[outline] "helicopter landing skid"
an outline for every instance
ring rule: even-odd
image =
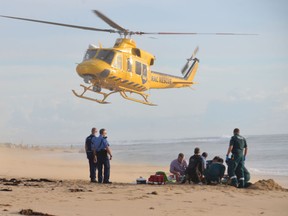
[[[121,91],[119,91],[120,95],[125,99],[140,103],[147,105],[153,106],[157,106],[157,105],[150,102],[148,100],[149,95],[141,92],[130,90],[132,89],[127,89],[123,87],[120,87]],[[145,100],[141,100],[127,96],[126,92],[134,93],[140,95]]]
[[[94,85],[87,87],[81,84],[80,86],[83,87],[84,90],[83,91],[81,94],[76,93],[76,91],[74,90],[72,90],[73,94],[78,97],[89,100],[102,104],[108,104],[111,102],[104,101],[108,98],[107,97],[114,93],[116,93],[120,91],[116,91],[106,94],[108,93],[101,92],[97,92],[92,90],[93,86]],[[96,99],[91,97],[84,96],[84,94],[88,91],[89,91],[103,95],[103,99],[101,100]]]
[[[96,102],[102,104],[108,104],[111,102],[104,101],[112,94],[117,93],[119,92],[121,96],[125,99],[140,103],[147,105],[153,106],[157,106],[157,105],[150,102],[148,100],[149,95],[141,92],[130,90],[132,89],[127,89],[123,87],[119,88],[121,89],[117,91],[113,91],[109,93],[108,93],[93,91],[93,85],[87,87],[81,84],[80,86],[83,87],[83,92],[80,94],[79,94],[74,90],[72,90],[73,94],[78,97]],[[89,91],[103,95],[103,99],[101,100],[86,96],[83,95],[88,91]],[[127,94],[127,92],[134,93],[139,95],[144,98],[142,100],[130,97]]]

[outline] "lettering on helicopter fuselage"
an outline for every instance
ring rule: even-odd
[[[164,84],[171,84],[172,82],[171,78],[166,77],[162,76],[158,77],[159,76],[151,76],[151,80],[155,82],[163,83]]]
[[[164,77],[159,77],[159,82],[162,83],[167,84],[171,84],[172,83],[170,78]]]
[[[158,79],[158,77],[156,76],[151,76],[151,80],[155,82],[159,82]]]

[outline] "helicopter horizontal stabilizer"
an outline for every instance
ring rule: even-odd
[[[171,83],[176,84],[189,84],[187,85],[199,84],[195,82],[183,81],[174,81]]]

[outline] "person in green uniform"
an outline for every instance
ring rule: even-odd
[[[231,137],[229,146],[227,152],[226,157],[226,161],[230,160],[229,159],[229,154],[232,153],[231,159],[230,166],[228,166],[228,173],[229,177],[231,180],[231,185],[236,187],[243,188],[245,184],[244,179],[244,163],[247,153],[248,150],[246,140],[243,136],[240,135],[240,130],[236,127],[233,132],[234,136]],[[237,169],[239,176],[239,181],[237,180],[236,171]]]
[[[252,183],[248,182],[250,181],[250,174],[246,167],[244,165],[244,186],[245,188],[249,187]],[[241,171],[237,170],[235,172],[238,180],[240,179]]]
[[[244,187],[246,188],[250,186],[252,184],[249,182],[251,177],[249,172],[245,166],[244,167]],[[240,181],[242,171],[238,168],[239,169],[236,169],[235,173],[237,177],[239,183],[239,179]],[[229,158],[227,162],[226,160],[227,167],[228,165],[228,169],[229,171],[229,167],[231,166],[231,163],[233,163],[231,159]]]
[[[223,178],[225,171],[226,168],[223,163],[224,161],[223,159],[217,156],[212,160],[212,162],[208,169],[206,169],[204,173],[207,184],[213,184],[215,185],[220,183],[222,178]]]

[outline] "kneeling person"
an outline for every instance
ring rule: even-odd
[[[207,184],[216,184],[220,183],[222,178],[223,178],[226,168],[223,164],[224,160],[223,159],[216,156],[213,160],[211,164],[208,169],[207,169],[205,173],[205,177],[207,182]]]
[[[183,153],[179,153],[178,158],[174,160],[170,163],[170,172],[176,176],[176,180],[179,181],[180,181],[181,177],[185,175],[185,171],[187,167],[187,162],[184,158],[184,154]]]
[[[200,149],[196,147],[194,150],[194,155],[190,157],[189,162],[188,168],[186,170],[186,177],[184,181],[181,183],[185,183],[186,180],[188,180],[190,184],[191,179],[193,183],[201,183],[202,181],[204,169],[204,162],[201,155],[200,154]]]

